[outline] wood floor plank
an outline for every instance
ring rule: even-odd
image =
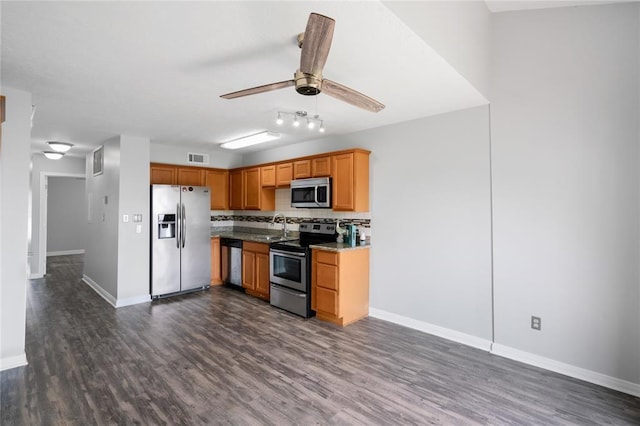
[[[354,425],[395,424],[480,425],[640,425],[640,399],[631,396],[489,354],[485,352],[387,322],[368,317],[344,329],[313,319],[304,320],[235,290],[223,287],[115,310],[81,281],[82,255],[49,257],[46,278],[30,281],[28,290],[26,348],[29,365],[0,373],[0,425],[110,425],[114,424],[195,425],[309,425],[313,424]]]

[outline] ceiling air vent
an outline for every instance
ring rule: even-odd
[[[209,156],[208,154],[188,153],[188,163],[193,164],[209,164]]]

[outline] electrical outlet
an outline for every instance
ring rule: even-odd
[[[531,327],[532,329],[540,331],[541,329],[541,317],[531,316]]]

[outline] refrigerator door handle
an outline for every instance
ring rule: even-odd
[[[180,246],[181,237],[180,226],[181,221],[180,208],[180,203],[176,204],[176,224],[175,222],[176,228],[176,246],[179,250]]]
[[[185,247],[186,239],[186,210],[184,204],[182,204],[182,245],[183,249]]]

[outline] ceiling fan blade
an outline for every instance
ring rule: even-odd
[[[321,92],[360,108],[373,112],[378,112],[385,108],[385,105],[365,95],[345,86],[327,79],[323,79]]]
[[[331,45],[335,23],[334,19],[315,13],[311,13],[309,17],[306,29],[304,33],[301,56],[300,67],[301,72],[317,76],[321,75],[328,56]]]
[[[245,96],[276,90],[295,85],[295,80],[288,80],[275,83],[264,85],[242,90],[222,95],[219,97],[226,99],[232,99]]]

